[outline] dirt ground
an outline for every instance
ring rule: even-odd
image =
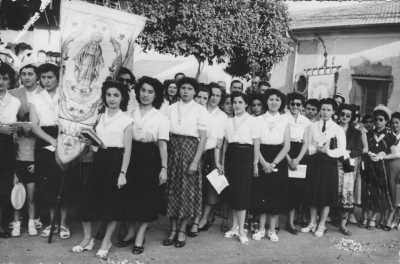
[[[363,264],[400,264],[400,231],[386,232],[378,229],[371,231],[353,226],[349,226],[354,235],[346,242],[335,227],[329,226],[329,232],[322,238],[317,238],[309,234],[301,234],[294,236],[282,229],[279,233],[280,242],[274,243],[268,240],[256,241],[250,241],[249,245],[241,245],[236,239],[225,239],[219,229],[218,221],[209,231],[201,233],[199,237],[187,239],[187,245],[183,248],[165,247],[160,244],[166,233],[168,228],[166,219],[162,219],[152,225],[148,232],[145,247],[145,252],[139,256],[132,255],[129,248],[112,248],[108,261],[99,260],[95,256],[96,250],[79,254],[72,253],[71,248],[81,240],[81,229],[78,223],[74,224],[72,230],[73,234],[71,239],[65,240],[56,239],[51,245],[45,239],[38,237],[29,237],[25,232],[21,238],[5,239],[0,239],[0,264],[17,264],[24,263],[41,264],[77,263],[81,264],[114,263],[124,264],[191,263],[223,264],[234,263],[249,263],[254,264],[258,263],[289,264],[348,264],[352,263]]]

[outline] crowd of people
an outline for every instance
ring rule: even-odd
[[[166,215],[170,221],[170,231],[161,243],[165,246],[185,247],[187,236],[195,237],[210,229],[215,215],[225,217],[223,223],[230,223],[229,229],[223,230],[225,238],[235,238],[245,245],[252,239],[257,241],[265,238],[277,243],[283,216],[287,217],[286,230],[294,235],[311,232],[317,237],[322,237],[327,230],[326,222],[331,221],[343,235],[351,236],[348,224],[355,224],[368,229],[381,228],[387,232],[398,226],[397,208],[399,204],[400,164],[400,112],[391,113],[384,105],[377,106],[374,111],[361,117],[359,107],[345,103],[344,97],[338,94],[331,98],[306,100],[303,95],[296,93],[286,94],[255,77],[247,90],[241,80],[234,80],[228,89],[223,82],[203,84],[180,73],[163,84],[157,79],[145,76],[138,79],[126,68],[121,68],[116,80],[107,80],[103,83],[98,118],[93,129],[102,142],[100,147],[83,137],[86,147],[76,164],[63,172],[48,146],[57,146],[56,139],[58,134],[59,66],[47,63],[37,66],[30,64],[23,66],[17,74],[7,63],[1,63],[0,69],[0,238],[19,237],[23,226],[27,223],[27,234],[48,237],[51,231],[49,223],[56,216],[55,207],[62,174],[66,175],[64,185],[60,220],[53,232],[63,239],[69,238],[71,233],[68,223],[68,211],[73,206],[78,207],[83,229],[83,240],[71,250],[76,253],[93,250],[97,237],[102,241],[96,256],[106,259],[112,244],[113,234],[118,232],[117,247],[132,246],[132,253],[137,254],[143,253],[147,227],[161,215]],[[4,215],[9,207],[11,189],[16,182],[21,182],[26,186],[27,198],[24,210],[15,210],[9,231]],[[230,184],[220,195],[205,177],[213,170],[226,177]],[[355,213],[355,207],[361,207],[361,215]]]

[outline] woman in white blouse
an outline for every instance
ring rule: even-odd
[[[57,144],[58,129],[59,97],[58,87],[59,77],[59,67],[49,63],[40,65],[38,69],[40,84],[43,89],[32,97],[30,108],[30,119],[32,123],[32,132],[36,135],[35,154],[35,171],[38,175],[39,179],[38,194],[40,207],[50,207],[50,221],[54,220],[56,202],[60,187],[62,174],[63,173],[55,158],[54,149],[52,152],[51,148],[55,148]],[[65,239],[70,238],[70,231],[66,224],[67,212],[67,205],[72,197],[71,193],[68,189],[69,183],[63,184],[63,198],[61,210],[61,220],[59,234],[60,238]],[[50,224],[43,229],[41,236],[47,238],[50,234]],[[70,179],[65,178],[66,182]]]
[[[287,212],[288,190],[288,164],[286,157],[290,148],[290,133],[287,115],[281,114],[285,107],[285,95],[276,89],[269,89],[266,98],[267,112],[258,118],[261,132],[259,155],[260,170],[258,178],[254,180],[253,191],[254,202],[253,207],[254,213],[260,215],[259,226],[259,230],[253,234],[253,239],[260,240],[266,236],[273,242],[277,242],[279,239],[276,233],[276,229],[278,226],[279,214]],[[270,214],[268,234],[265,233],[266,218],[266,214]]]
[[[21,104],[20,100],[10,94],[8,91],[15,82],[15,73],[11,66],[5,63],[1,63],[0,66],[0,161],[1,159],[0,166],[0,238],[6,238],[10,237],[9,232],[2,226],[3,220],[2,216],[4,211],[9,205],[9,199],[13,183],[16,158],[15,153],[16,155],[13,137],[17,131],[16,127],[11,124],[17,122],[17,114],[20,108]]]
[[[257,119],[246,112],[246,108],[248,105],[247,96],[239,92],[234,92],[231,96],[234,113],[234,118],[228,118],[225,128],[225,140],[223,154],[225,158],[225,173],[230,185],[225,192],[229,204],[232,210],[232,214],[233,224],[230,230],[225,233],[226,238],[238,237],[242,244],[247,244],[248,240],[247,235],[244,229],[244,225],[246,216],[246,211],[250,209],[251,203],[251,188],[253,176],[258,174],[258,157],[257,150],[259,149],[260,135],[260,131]]]
[[[306,165],[307,157],[306,155],[308,147],[308,137],[307,132],[311,122],[309,119],[301,114],[301,110],[304,106],[305,100],[304,96],[298,93],[289,93],[287,97],[290,113],[286,114],[289,120],[290,138],[290,150],[287,156],[288,164],[290,170],[297,170],[299,165]],[[298,213],[304,206],[305,184],[305,172],[304,174],[304,178],[293,178],[289,177],[288,188],[288,196],[289,216],[287,230],[292,234],[296,235],[298,232],[294,224],[296,209]]]
[[[342,157],[346,150],[346,137],[343,129],[331,119],[336,110],[336,104],[334,100],[330,98],[320,100],[320,120],[311,124],[309,136],[309,161],[307,169],[306,183],[307,185],[306,204],[310,207],[310,221],[308,226],[301,229],[301,233],[314,232],[315,236],[322,237],[326,231],[326,220],[329,213],[330,207],[336,205],[338,200],[338,158]],[[317,210],[321,209],[318,226],[317,223]]]
[[[124,220],[131,223],[128,231],[123,240],[118,243],[121,248],[130,244],[135,240],[132,252],[134,254],[141,254],[144,250],[144,244],[145,234],[148,224],[156,220],[161,206],[161,199],[159,185],[164,184],[167,179],[167,143],[169,139],[169,123],[167,117],[159,110],[163,100],[163,93],[162,84],[156,79],[145,76],[139,79],[135,87],[136,97],[140,107],[133,112],[133,137],[131,159],[127,174],[127,184],[125,192],[125,211]],[[138,227],[135,239],[135,223],[137,223]]]
[[[224,133],[224,126],[220,124],[226,124],[227,116],[219,107],[221,101],[224,96],[224,90],[216,83],[211,83],[209,86],[209,90],[210,94],[209,99],[206,103],[206,107],[209,115],[209,131],[205,148],[205,152],[202,158],[202,168],[203,180],[205,180],[204,189],[205,197],[203,213],[202,214],[193,225],[191,232],[196,234],[196,231],[204,231],[208,230],[211,224],[208,221],[212,208],[218,203],[218,194],[205,177],[214,169],[218,169],[221,174],[223,173],[222,163],[220,159],[222,150],[222,144]]]
[[[188,220],[200,215],[202,206],[202,181],[199,169],[199,163],[205,147],[207,128],[207,112],[205,108],[194,101],[194,97],[199,87],[195,79],[185,77],[179,81],[178,85],[179,101],[170,106],[169,112],[170,132],[170,140],[168,146],[168,196],[167,215],[170,219],[171,223],[171,231],[168,237],[163,241],[163,245],[168,246],[173,245],[178,248],[185,246],[186,238],[186,229]]]
[[[101,96],[103,103],[106,107],[105,112],[100,115],[98,122],[95,127],[96,134],[101,139],[103,146],[95,153],[94,160],[94,171],[92,178],[87,180],[95,184],[93,196],[90,200],[95,202],[91,207],[97,215],[97,220],[107,222],[106,232],[99,249],[96,254],[99,258],[107,259],[109,251],[112,246],[111,238],[118,222],[122,219],[124,214],[123,207],[123,190],[121,190],[126,184],[126,174],[130,160],[132,143],[132,120],[125,111],[126,111],[129,99],[129,92],[126,86],[119,82],[111,81],[107,81],[103,83]],[[92,227],[91,222],[83,222],[84,237],[81,243],[73,248],[72,251],[78,253],[85,251],[92,250],[94,246],[94,240],[92,237]]]

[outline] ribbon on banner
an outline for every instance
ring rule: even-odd
[[[56,155],[59,162],[62,167],[76,159],[83,152],[84,144],[79,138],[81,129],[93,127],[96,120],[100,103],[102,83],[109,77],[114,78],[120,67],[127,63],[128,59],[132,58],[133,43],[144,27],[147,18],[98,5],[76,0],[74,1],[62,1],[61,10],[61,40],[62,72],[61,76],[59,132]]]

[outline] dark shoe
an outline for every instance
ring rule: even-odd
[[[134,255],[138,255],[143,253],[144,251],[144,247],[142,246],[134,246],[132,250],[132,252]]]
[[[339,231],[344,235],[347,236],[351,236],[352,235],[351,231],[348,230],[348,229],[341,227],[339,227]]]
[[[133,244],[134,240],[134,238],[128,240],[127,241],[123,240],[118,241],[115,246],[119,248],[123,248],[129,246],[131,244]]]
[[[162,245],[165,246],[169,246],[173,245],[175,241],[177,236],[177,232],[175,231],[171,231],[170,236],[162,241]]]
[[[200,227],[198,228],[199,232],[208,231],[208,230],[212,225],[212,223],[208,222],[202,227]]]
[[[387,232],[392,230],[392,227],[385,225],[383,225],[382,228],[382,230],[387,231]]]
[[[286,229],[288,232],[294,235],[298,235],[298,231],[299,232],[296,228],[292,228],[289,224]]]
[[[178,238],[178,235],[175,241],[174,246],[177,248],[181,248],[185,246],[186,244],[186,236],[185,239],[182,241],[181,242]],[[177,233],[181,233],[185,234],[185,232],[181,231],[180,231]]]
[[[0,238],[10,238],[11,236],[12,235],[8,232],[3,232],[5,231],[1,232],[0,233]]]
[[[197,237],[199,233],[198,224],[194,223],[190,228],[189,226],[187,232],[188,236],[194,238],[192,237]],[[192,226],[197,226],[197,230],[198,231],[194,232],[190,230],[194,227]]]

